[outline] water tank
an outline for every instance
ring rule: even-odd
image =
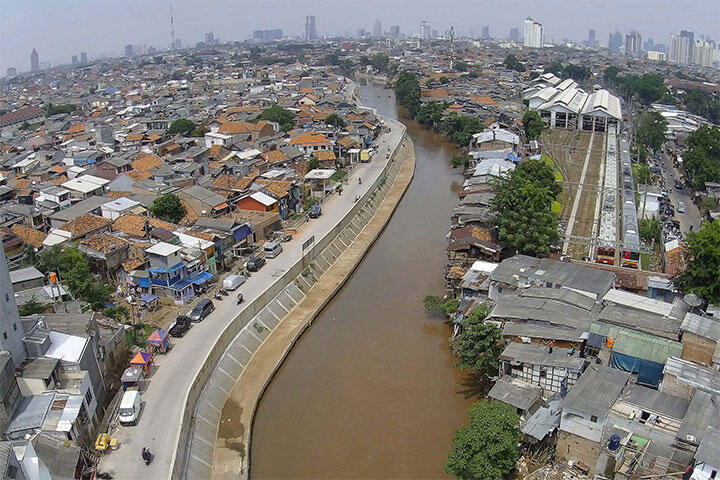
[[[621,439],[619,435],[617,434],[612,434],[609,439],[608,449],[611,451],[615,451],[619,448]]]

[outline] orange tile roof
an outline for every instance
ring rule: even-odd
[[[140,141],[144,139],[144,134],[130,134],[125,137],[124,141]]]
[[[66,130],[66,133],[70,134],[77,133],[81,133],[85,131],[85,124],[81,123],[73,125]]]
[[[30,245],[35,248],[43,248],[43,242],[47,236],[47,235],[39,231],[21,224],[14,224],[10,229],[13,233],[19,237],[25,243]]]
[[[106,218],[91,214],[85,214],[74,219],[62,225],[59,229],[70,232],[72,239],[78,238],[99,229],[109,225],[112,222]]]
[[[316,132],[311,132],[309,133],[305,133],[291,139],[290,142],[291,145],[329,145],[330,141],[323,134]]]
[[[349,137],[343,137],[338,140],[338,143],[342,146],[346,148],[351,148],[355,145],[357,145],[357,143]]]
[[[255,105],[247,105],[245,106],[228,107],[227,110],[228,113],[249,112],[259,112],[260,110],[259,106]]]
[[[209,149],[209,156],[210,158],[214,158],[218,156],[220,152],[223,147],[222,145],[212,145]]]
[[[116,248],[123,247],[129,243],[115,236],[105,233],[92,235],[80,241],[81,244],[101,253],[109,253],[116,249]]]
[[[474,102],[484,104],[491,105],[495,107],[499,107],[499,104],[493,100],[489,97],[485,96],[477,96],[473,97],[470,97],[470,100]]]
[[[253,131],[254,124],[248,122],[238,121],[236,122],[227,122],[223,123],[219,128],[218,132],[224,134],[236,134],[249,133]]]
[[[149,154],[141,153],[135,160],[130,163],[133,169],[138,171],[145,172],[150,170],[153,168],[163,165],[164,163],[160,158],[153,154]]]
[[[199,217],[192,207],[185,201],[181,200],[186,212],[185,216],[180,220],[180,225],[192,225],[197,221]]]
[[[129,191],[110,191],[105,193],[106,196],[110,198],[115,199],[123,197],[129,197],[133,195],[133,193]]]
[[[335,160],[337,158],[335,154],[332,150],[324,150],[326,151],[321,151],[315,152],[314,151],[312,155],[318,159],[318,160],[323,161]]]
[[[277,198],[281,198],[287,195],[292,185],[292,182],[286,181],[278,181],[259,178],[256,182],[258,184],[263,185],[263,189],[267,191],[271,194]]]
[[[119,231],[137,237],[144,237],[146,234],[146,217],[137,215],[127,214],[121,216],[114,221],[112,227],[114,231]]]
[[[422,90],[422,95],[428,97],[438,98],[445,97],[449,96],[448,91],[445,89],[425,89],[427,90]]]
[[[150,178],[152,175],[149,173],[145,171],[132,170],[125,173],[127,176],[136,181],[139,181]]]
[[[270,150],[261,154],[261,157],[265,160],[271,163],[276,163],[286,161],[289,157],[283,153],[279,150]]]
[[[168,222],[163,221],[155,218],[149,218],[148,223],[154,228],[160,228],[169,231],[173,231],[178,228],[179,225]]]
[[[58,165],[54,165],[49,169],[57,173],[64,173],[66,170],[62,166]]]

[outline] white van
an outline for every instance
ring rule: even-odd
[[[278,242],[268,242],[264,247],[264,256],[267,258],[274,258],[280,254],[283,250],[282,245]]]
[[[141,406],[141,399],[139,391],[135,390],[127,390],[122,397],[119,410],[119,420],[122,425],[135,425],[137,424]]]

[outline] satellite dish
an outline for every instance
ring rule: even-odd
[[[702,301],[696,295],[692,293],[687,293],[683,298],[686,304],[691,307],[698,307],[701,305]]]

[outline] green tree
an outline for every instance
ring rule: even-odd
[[[720,221],[714,220],[710,222],[704,222],[699,231],[689,232],[686,238],[686,244],[689,256],[686,269],[673,281],[674,285],[685,292],[691,292],[711,303],[720,304],[720,253]]]
[[[452,443],[452,449],[445,466],[445,472],[463,480],[494,480],[501,479],[513,469],[519,457],[517,445],[521,438],[518,427],[519,417],[514,407],[494,400],[484,400],[474,404],[467,412],[470,419],[470,424],[457,430]]]
[[[415,118],[421,105],[420,97],[421,95],[420,86],[418,82],[417,77],[413,72],[403,71],[398,74],[395,84],[395,91],[396,99],[405,110],[411,118]]]
[[[416,119],[420,124],[435,127],[439,126],[442,121],[444,111],[450,105],[446,102],[440,102],[433,101],[422,104],[420,107],[417,114]]]
[[[388,55],[381,53],[377,53],[371,58],[370,63],[375,69],[381,72],[387,72],[390,63]]]
[[[41,314],[45,312],[45,308],[39,303],[34,295],[24,304],[19,306],[18,309],[20,316],[27,316],[32,315]]]
[[[178,223],[184,216],[186,212],[185,208],[179,198],[174,193],[169,193],[156,198],[151,206],[150,211],[152,215],[161,220],[173,223]]]
[[[636,184],[648,185],[652,184],[652,181],[650,168],[647,164],[641,163],[636,163],[632,165],[634,177]]]
[[[509,70],[514,70],[518,72],[525,72],[526,68],[513,54],[509,54],[504,61],[505,67]]]
[[[643,111],[639,116],[636,132],[637,142],[654,151],[659,151],[666,138],[667,127],[668,121],[658,112]]]
[[[263,111],[258,120],[262,120],[279,123],[281,129],[286,132],[294,128],[295,124],[293,118],[293,113],[279,105],[275,105]]]
[[[498,180],[495,186],[496,195],[490,204],[495,216],[495,225],[498,229],[498,239],[512,251],[532,255],[546,255],[551,247],[559,240],[556,215],[552,211],[552,204],[562,188],[554,180],[554,170],[546,163],[539,160],[529,160],[519,165],[510,175]]]
[[[504,346],[500,343],[501,333],[496,324],[483,322],[488,314],[485,306],[473,310],[463,322],[463,329],[452,341],[452,349],[454,354],[458,359],[457,365],[462,369],[469,368],[484,379],[497,374],[499,362],[499,356]]]
[[[27,130],[32,126],[28,123],[30,122],[24,121],[19,128],[19,130]]]
[[[464,72],[468,71],[469,67],[467,63],[463,61],[457,61],[454,65],[454,69],[458,72]]]
[[[704,125],[688,136],[688,146],[684,156],[684,167],[690,178],[692,185],[695,190],[705,190],[705,182],[716,182],[720,181],[720,127]]]
[[[522,121],[526,137],[528,141],[535,140],[539,138],[545,126],[544,122],[536,111],[532,110],[526,110],[523,116]]]
[[[560,61],[556,60],[554,60],[548,65],[544,68],[544,73],[552,73],[556,75],[556,76],[560,76],[564,74],[563,73],[564,67]]]
[[[614,85],[617,81],[619,69],[615,66],[610,66],[604,70],[603,75],[605,81],[609,83]]]
[[[128,321],[130,317],[127,308],[123,305],[114,305],[116,306],[104,308],[102,311],[103,315],[120,321],[125,320],[123,321]]]
[[[466,153],[460,153],[453,156],[451,162],[452,167],[455,168],[460,167],[465,168],[469,164],[470,156]]]
[[[442,303],[441,297],[430,295],[425,296],[423,301],[424,305],[426,311],[434,313],[440,313],[440,307]]]
[[[578,81],[583,81],[589,79],[591,75],[591,71],[590,67],[584,67],[570,63],[564,67],[562,72],[564,77],[568,77]]]
[[[193,137],[203,137],[210,130],[206,127],[201,125],[196,127],[190,132],[190,136]]]
[[[347,125],[344,119],[339,115],[335,113],[331,113],[326,119],[326,124],[338,127],[343,128]]]
[[[471,138],[476,133],[483,131],[485,126],[479,117],[472,117],[456,114],[451,114],[442,120],[441,129],[450,140],[460,146],[468,146]]]
[[[194,123],[190,120],[186,118],[181,118],[172,122],[167,132],[170,135],[178,134],[186,135],[193,131],[195,127]]]
[[[445,85],[446,84],[450,82],[449,78],[445,76],[440,76],[438,80],[441,84]]]
[[[660,242],[661,240],[661,225],[659,220],[655,218],[651,219],[646,218],[639,221],[639,235],[645,242],[649,243],[653,241]]]

